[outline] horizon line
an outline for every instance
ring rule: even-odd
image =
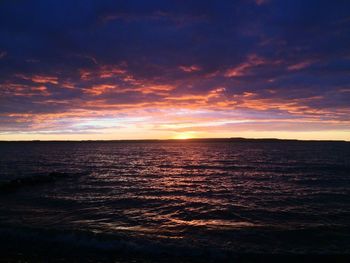
[[[209,137],[207,138],[194,138],[178,139],[174,138],[164,139],[114,139],[110,140],[106,139],[106,140],[102,139],[96,140],[59,140],[61,139],[53,140],[0,140],[0,142],[148,142],[155,142],[160,141],[158,142],[167,141],[184,141],[182,142],[189,141],[223,141],[227,140],[236,141],[285,141],[308,142],[350,142],[350,140],[343,140],[317,139],[313,140],[301,139],[293,139],[271,138],[256,138],[234,137]]]

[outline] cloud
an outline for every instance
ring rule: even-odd
[[[35,75],[31,76],[27,76],[20,74],[16,74],[15,76],[22,79],[26,80],[30,80],[35,83],[39,83],[43,84],[48,83],[54,84],[58,84],[58,77],[53,76]]]
[[[242,63],[235,67],[228,69],[225,74],[226,77],[238,77],[243,76],[247,74],[249,74],[249,70],[255,67],[257,67],[263,65],[267,63],[264,59],[260,57],[255,54],[251,54],[250,56],[249,54],[245,62]]]
[[[198,66],[196,65],[193,65],[189,66],[179,66],[179,69],[183,71],[188,73],[193,72],[199,71],[202,69]]]
[[[205,130],[224,136],[235,130],[314,130],[336,129],[349,130],[349,99],[350,33],[347,26],[349,3],[330,4],[325,1],[234,1],[171,2],[167,1],[130,1],[123,3],[112,1],[61,1],[59,5],[47,0],[33,3],[8,1],[3,3],[0,12],[0,133],[54,133],[95,132],[119,134],[114,131],[125,128],[125,137],[129,126],[137,135],[139,130],[144,134],[160,131],[178,132],[190,129],[199,136],[205,135]],[[124,120],[110,128],[109,123],[117,117]],[[135,121],[140,116],[147,119],[147,124]],[[270,125],[267,121],[279,119]]]
[[[313,62],[311,61],[305,61],[301,62],[291,65],[287,67],[288,71],[296,71],[301,70],[310,66]]]
[[[255,0],[255,3],[259,6],[265,4],[269,2],[269,0]]]
[[[7,54],[8,53],[4,51],[0,51],[0,59],[4,58]]]

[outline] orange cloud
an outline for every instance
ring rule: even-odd
[[[12,96],[25,96],[23,97],[30,96],[37,96],[35,95],[49,96],[50,94],[46,86],[42,85],[38,86],[30,86],[21,84],[13,83],[7,83],[3,85],[1,85],[3,95]]]
[[[103,66],[100,71],[99,73],[99,77],[102,78],[110,78],[115,76],[119,76],[125,74],[126,72],[126,70],[116,67],[111,67]]]
[[[30,80],[35,83],[45,84],[47,83],[56,84],[54,85],[58,84],[58,77],[52,76],[42,75],[38,75],[28,76],[21,74],[15,74],[16,77],[26,80]]]
[[[85,81],[90,80],[94,78],[99,78],[103,79],[107,78],[118,77],[124,76],[127,72],[124,68],[123,70],[124,65],[119,66],[115,66],[104,65],[100,66],[99,67],[99,68],[95,70],[81,69],[79,71],[81,80]]]
[[[266,63],[266,60],[260,57],[255,54],[252,54],[248,56],[246,61],[233,68],[228,69],[224,75],[227,77],[238,77],[246,75],[251,68],[262,65]]]
[[[89,80],[91,78],[92,72],[87,70],[81,69],[79,70],[80,76],[80,78],[83,80]]]
[[[91,87],[87,89],[84,89],[84,93],[86,93],[94,95],[100,95],[104,93],[109,90],[117,88],[116,87],[115,85],[107,84],[99,84],[101,85],[96,85]]]
[[[36,83],[45,83],[58,84],[58,79],[57,77],[49,76],[36,75],[32,77],[31,80]]]
[[[155,93],[159,95],[168,95],[168,92],[174,89],[175,89],[175,87],[171,85],[154,85],[150,84],[150,85],[143,86],[139,88],[133,90],[139,91],[142,93],[146,94]]]
[[[68,89],[74,89],[75,87],[74,83],[68,81],[64,81],[66,82],[63,82],[61,86]]]

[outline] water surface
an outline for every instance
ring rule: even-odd
[[[23,242],[53,242],[57,245],[73,245],[79,247],[140,254],[195,257],[206,255],[211,259],[230,257],[238,253],[276,254],[350,254],[350,143],[337,142],[211,141],[169,141],[165,142],[54,142],[0,143],[0,228],[2,232],[2,243],[11,238]]]

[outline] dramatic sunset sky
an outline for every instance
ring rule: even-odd
[[[350,0],[275,0],[149,1],[33,0],[1,0],[0,5],[0,140],[142,139],[161,138],[220,137],[322,139],[350,139]]]

